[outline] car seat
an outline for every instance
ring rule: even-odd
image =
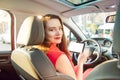
[[[118,7],[118,11],[117,11],[115,24],[113,34],[113,49],[118,55],[118,59],[115,59],[106,61],[95,67],[87,77],[85,80],[120,80],[120,35],[119,37],[120,33],[120,4]]]
[[[38,45],[43,42],[44,38],[44,29],[41,19],[40,19],[36,16],[31,16],[27,18],[26,18],[23,23],[18,34],[17,43],[17,44],[19,47],[14,50],[11,55],[11,62],[13,66],[22,80],[74,80],[73,78],[64,74],[57,72],[48,58],[43,52],[37,49],[32,47],[32,45]]]

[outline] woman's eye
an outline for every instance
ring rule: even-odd
[[[49,29],[49,31],[55,31],[55,29]]]
[[[53,28],[49,29],[49,31],[53,31],[62,30],[63,28],[61,26],[60,28],[56,29],[58,28]]]
[[[52,29],[50,29],[50,31],[55,31]]]

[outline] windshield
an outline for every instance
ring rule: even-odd
[[[75,23],[78,27],[79,25],[79,27],[83,33],[86,37],[87,38],[107,38],[112,40],[112,35],[114,24],[115,23],[106,23],[105,21],[107,16],[110,15],[114,15],[117,13],[115,12],[109,12],[105,13],[104,12],[100,13],[93,13],[89,14],[91,13],[82,15],[75,16],[71,18]]]

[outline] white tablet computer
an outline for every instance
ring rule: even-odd
[[[68,46],[68,50],[71,52],[75,52],[79,53],[83,52],[84,47],[84,43],[80,43],[74,42],[71,41]]]

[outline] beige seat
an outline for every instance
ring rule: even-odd
[[[74,80],[74,79],[66,75],[56,72],[56,71],[53,66],[52,64],[43,52],[37,49],[31,47],[32,45],[36,45],[42,43],[44,39],[44,30],[42,22],[39,18],[36,17],[38,16],[33,16],[26,18],[22,25],[18,35],[17,41],[17,45],[18,43],[20,47],[19,47],[12,52],[11,59],[12,64],[15,69],[19,75],[20,75],[21,79],[30,80]]]
[[[119,58],[118,56],[119,59],[110,60],[102,63],[102,64],[99,65],[95,67],[91,73],[87,76],[86,80],[120,80],[120,6],[119,4],[118,10],[116,15],[116,19],[114,28],[113,37],[113,47],[114,51],[118,54]]]

